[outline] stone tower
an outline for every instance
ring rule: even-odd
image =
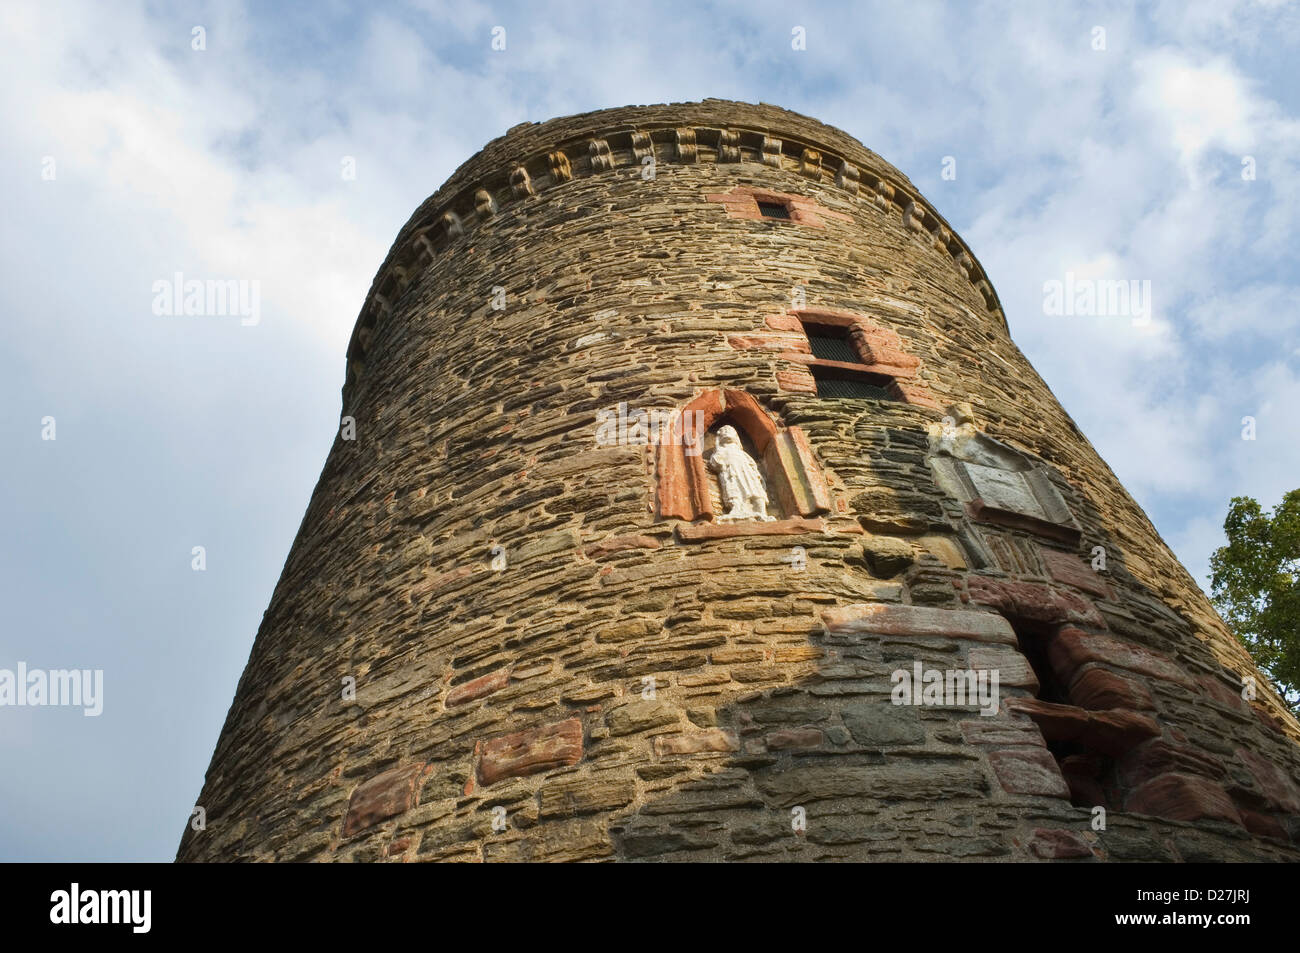
[[[614,109],[515,127],[466,162],[402,229],[373,283],[348,348],[342,424],[251,652],[199,797],[207,828],[184,831],[179,860],[303,860],[1300,859],[1300,731],[1181,565],[1011,340],[997,297],[970,250],[902,174],[843,132],[777,107],[715,101]]]

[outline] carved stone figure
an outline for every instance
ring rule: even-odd
[[[766,513],[767,493],[764,481],[757,465],[744,449],[735,428],[725,424],[717,431],[717,444],[706,460],[707,469],[718,474],[722,500],[728,511],[718,521],[735,521],[746,520],[775,521]]]

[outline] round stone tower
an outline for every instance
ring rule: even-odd
[[[901,173],[841,131],[773,106],[714,101],[605,110],[511,129],[464,164],[401,230],[366,299],[348,350],[341,427],[255,642],[198,799],[207,823],[184,831],[179,860],[1169,860],[1300,859],[1300,730],[1149,522],[1010,339],[997,297],[971,251]]]

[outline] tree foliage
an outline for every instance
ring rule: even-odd
[[[1287,493],[1271,514],[1266,514],[1257,501],[1249,497],[1233,497],[1224,526],[1228,542],[1211,556],[1212,598],[1216,607],[1264,673],[1269,676],[1294,710],[1300,713],[1300,488]]]

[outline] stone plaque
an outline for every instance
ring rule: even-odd
[[[983,506],[1045,520],[1050,519],[1021,472],[1005,470],[972,463],[965,463],[965,469]]]

